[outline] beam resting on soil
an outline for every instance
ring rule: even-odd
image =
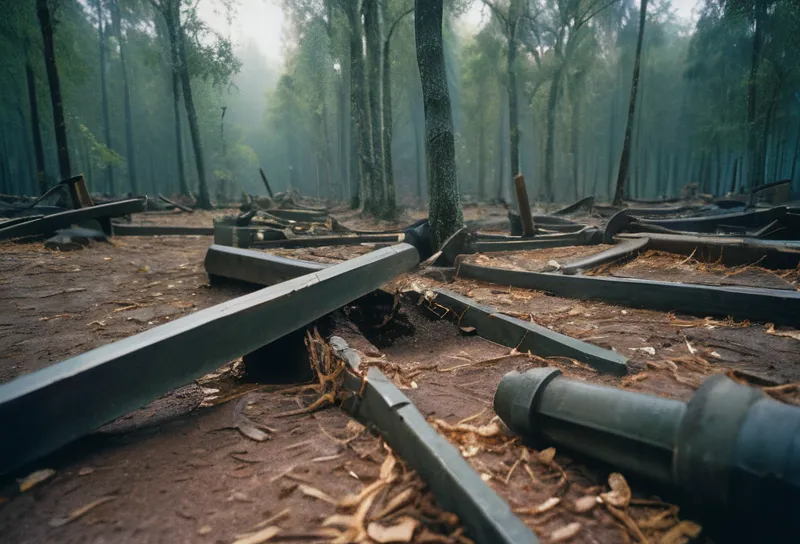
[[[218,245],[211,245],[207,251],[204,263],[207,274],[211,277],[219,277],[241,281],[264,286],[268,286],[327,268],[327,266],[319,263],[285,258],[258,251],[230,247]]]
[[[419,264],[419,252],[411,244],[398,244],[250,294],[201,311],[114,343],[98,348],[0,386],[0,437],[0,474],[6,473],[58,448],[176,388],[190,382],[236,358],[256,350],[370,292],[397,275],[414,269]]]
[[[433,492],[440,507],[458,515],[470,538],[476,542],[503,544],[538,544],[538,538],[512,511],[508,504],[487,485],[452,444],[432,428],[414,405],[379,369],[371,367],[363,380],[348,373],[344,386],[354,393],[352,400],[346,401],[344,406],[361,422],[376,429],[384,439],[422,478]]]
[[[648,249],[688,255],[701,262],[720,262],[727,266],[735,266],[753,264],[769,268],[795,268],[800,262],[800,241],[761,240],[756,238],[704,235],[682,235],[655,233],[646,234],[618,234],[617,238],[623,240],[649,238]]]
[[[559,274],[519,271],[483,266],[462,262],[458,268],[458,276],[492,283],[548,292],[563,297],[587,300],[595,300],[637,308],[642,308],[701,316],[717,316],[794,326],[800,325],[800,292],[750,287],[724,287],[645,280],[641,279],[588,276],[567,276]]]
[[[197,235],[210,236],[214,234],[214,227],[208,227],[176,226],[152,225],[123,225],[113,224],[113,236],[166,236],[189,235]]]
[[[23,237],[27,236],[52,234],[57,230],[67,228],[75,224],[90,220],[99,220],[112,218],[145,211],[145,199],[129,199],[120,201],[52,214],[25,222],[6,227],[0,229],[0,240]]]
[[[521,352],[530,352],[541,357],[558,356],[571,358],[583,362],[600,371],[616,375],[625,375],[627,371],[627,359],[619,354],[561,334],[539,325],[499,313],[494,308],[479,304],[468,298],[443,289],[434,289],[436,303],[448,309],[461,327],[475,327],[478,335],[492,342],[516,349]]]
[[[649,240],[645,237],[627,240],[623,240],[607,250],[600,253],[568,262],[561,269],[562,273],[566,275],[573,275],[584,270],[590,270],[609,263],[613,263],[627,260],[636,256],[639,252],[643,251],[648,244]]]

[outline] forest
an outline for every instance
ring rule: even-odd
[[[0,193],[38,195],[61,179],[83,173],[92,192],[110,196],[157,193],[192,196],[201,209],[265,189],[258,174],[261,167],[275,190],[295,189],[301,194],[352,203],[370,214],[390,218],[403,206],[424,206],[429,198],[428,178],[437,164],[427,162],[423,90],[415,44],[415,14],[412,0],[280,0],[284,16],[282,64],[267,59],[253,41],[235,42],[200,17],[199,2],[181,0],[6,0],[0,27],[2,49],[0,85]],[[795,0],[698,0],[694,20],[678,17],[669,0],[449,0],[444,2],[442,35],[455,150],[455,171],[447,174],[462,202],[512,201],[514,174],[524,175],[533,202],[565,202],[592,195],[601,200],[672,198],[690,190],[716,195],[745,193],[763,184],[788,179],[800,190],[800,6]],[[244,0],[204,0],[231,22]],[[468,13],[480,15],[478,25],[463,22]]]

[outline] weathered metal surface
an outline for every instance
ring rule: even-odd
[[[295,238],[289,238],[281,240],[252,240],[249,247],[269,248],[273,247],[290,248],[315,247],[322,247],[340,245],[359,245],[365,243],[396,243],[404,241],[405,235],[402,233],[398,234],[351,235],[335,236],[299,236]]]
[[[264,210],[267,213],[279,218],[289,220],[301,222],[324,222],[328,217],[328,213],[314,210],[298,209],[290,209],[272,208]]]
[[[606,264],[624,261],[634,257],[644,250],[648,243],[648,238],[644,237],[620,241],[610,248],[600,253],[568,262],[562,266],[561,270],[562,274],[572,275],[584,270],[590,270]]]
[[[214,234],[214,227],[208,227],[174,226],[152,225],[134,225],[114,224],[112,228],[114,236],[166,236],[189,235],[196,235],[209,236]]]
[[[99,220],[141,212],[145,211],[145,199],[130,199],[106,204],[101,204],[84,208],[56,213],[17,224],[0,229],[0,240],[36,235],[52,234],[57,230],[70,227],[71,225],[94,219]]]
[[[758,263],[758,265],[770,268],[795,268],[800,262],[800,241],[763,240],[755,238],[706,235],[689,235],[654,233],[645,234],[620,234],[616,237],[622,240],[649,239],[648,248],[656,250],[692,256],[696,260],[706,262],[719,262],[728,266],[735,266]]]
[[[281,283],[195,313],[16,379],[0,386],[0,438],[0,473],[7,472],[56,449],[106,423],[145,404],[170,390],[183,385],[233,359],[253,351],[370,292],[388,280],[417,266],[420,257],[415,247],[408,244],[397,244],[295,279]]]
[[[207,251],[204,263],[207,274],[211,277],[216,276],[266,286],[272,285],[307,274],[319,271],[328,267],[323,264],[274,256],[264,252],[218,245],[214,244]]]
[[[540,439],[545,443],[563,446],[608,463],[626,473],[631,472],[661,483],[672,482],[671,466],[676,433],[687,406],[682,402],[564,378],[558,369],[547,367],[532,370],[524,373],[510,372],[500,381],[494,397],[494,410],[510,429],[519,434]]]
[[[432,428],[414,405],[379,369],[373,367],[368,370],[361,399],[357,396],[362,390],[362,380],[349,374],[345,386],[355,394],[344,406],[363,423],[376,429],[393,450],[398,454],[415,470],[431,489],[441,507],[458,515],[469,537],[477,543],[508,544],[533,544],[539,542],[535,535],[512,511],[508,504],[487,485],[454,446]]]
[[[703,382],[689,403],[566,379],[557,369],[541,368],[523,373],[511,372],[501,380],[494,398],[494,410],[511,429],[526,436],[601,460],[627,473],[675,487],[684,502],[711,515],[724,515],[726,532],[741,538],[740,530],[753,531],[758,537],[756,541],[775,541],[774,535],[782,535],[777,541],[800,530],[800,520],[796,514],[800,505],[800,408],[776,401],[757,389],[739,384],[719,373]]]
[[[786,215],[787,207],[780,206],[762,210],[736,213],[712,215],[701,217],[692,217],[658,220],[636,219],[636,223],[641,227],[645,227],[649,225],[688,232],[713,233],[719,229],[742,228],[758,228]],[[629,215],[636,215],[632,211],[628,210]]]
[[[253,241],[258,240],[281,240],[286,239],[286,235],[282,231],[272,228],[264,227],[236,226],[217,221],[213,226],[214,244],[244,248],[250,247]]]
[[[472,253],[478,252],[483,253],[505,251],[517,251],[577,245],[591,245],[600,243],[602,237],[600,231],[593,227],[586,227],[577,232],[540,235],[530,239],[499,240],[485,241],[479,239],[470,245]]]
[[[436,295],[435,302],[451,311],[450,316],[457,320],[458,324],[463,327],[475,327],[478,335],[498,344],[514,348],[523,353],[528,351],[541,357],[560,356],[576,359],[585,363],[600,371],[623,376],[627,371],[627,359],[615,352],[601,348],[556,332],[542,326],[499,313],[494,308],[479,304],[468,298],[443,289],[433,289]]]
[[[633,307],[703,316],[719,316],[797,326],[800,322],[800,292],[794,291],[748,287],[724,287],[644,280],[644,279],[578,276],[511,270],[481,266],[462,261],[458,269],[458,276],[494,283],[549,292],[563,297],[601,301]]]

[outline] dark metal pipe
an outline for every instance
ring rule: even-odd
[[[523,373],[511,372],[501,380],[494,398],[494,410],[513,431],[562,446],[609,463],[623,470],[676,488],[688,503],[714,514],[725,514],[730,525],[758,523],[759,530],[779,532],[800,530],[800,518],[796,514],[800,506],[800,408],[778,402],[757,389],[741,385],[723,375],[716,375],[706,380],[689,403],[565,379],[557,369],[541,368]]]

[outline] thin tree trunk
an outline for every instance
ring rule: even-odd
[[[180,73],[185,107],[187,114],[195,158],[198,177],[198,207],[202,209],[212,209],[206,176],[203,151],[196,110],[194,105],[185,47],[185,35],[180,23],[178,10],[180,5],[176,3],[175,21],[178,25],[176,29],[176,36],[180,61]]]
[[[381,115],[381,44],[380,11],[379,0],[364,0],[363,6],[364,16],[364,27],[366,42],[367,82],[369,109],[370,134],[372,141],[372,165],[373,169],[372,184],[372,202],[367,207],[368,211],[380,215],[383,211],[385,197],[384,192],[384,148],[382,144]]]
[[[60,176],[63,180],[71,177],[71,170],[67,139],[66,124],[63,107],[59,76],[55,56],[53,31],[50,8],[47,0],[36,0],[37,13],[44,42],[44,59],[49,85],[52,107]]]
[[[44,153],[41,132],[36,92],[35,75],[30,61],[26,60],[25,66],[28,96],[30,111],[30,122],[33,140],[36,169],[36,178],[40,194],[45,192],[48,188],[48,184],[46,178]]]
[[[519,16],[520,0],[512,0],[509,9],[508,34],[507,66],[508,76],[509,130],[511,169],[511,179],[520,173],[519,144],[518,111],[516,73],[516,65],[517,45],[516,32]]]
[[[479,123],[478,148],[478,201],[482,203],[486,195],[485,187],[486,169],[486,152],[485,121],[483,112],[485,111],[485,105],[482,101],[480,108],[481,108],[481,113]]]
[[[99,73],[100,73],[101,99],[103,122],[104,143],[109,150],[113,149],[111,138],[109,105],[106,82],[106,34],[104,26],[104,21],[102,5],[102,0],[95,0],[95,4],[98,20]],[[114,175],[114,168],[110,165],[105,165],[105,172],[106,190],[112,195],[116,194],[116,189]]]
[[[391,59],[390,55],[391,37],[401,19],[414,10],[408,10],[395,20],[387,33],[383,44],[382,89],[382,106],[381,110],[382,120],[382,142],[384,165],[384,177],[386,185],[386,206],[385,213],[388,218],[393,218],[397,215],[396,193],[393,169],[392,143],[393,137],[393,118],[391,84]]]
[[[426,147],[429,181],[429,218],[437,248],[464,223],[458,186],[453,125],[444,53],[442,29],[443,21],[443,0],[415,0],[415,29],[416,51],[423,92],[427,143]]]
[[[182,125],[180,113],[180,99],[181,95],[180,78],[180,67],[179,51],[177,41],[177,21],[173,20],[174,12],[167,6],[162,12],[167,28],[170,46],[172,90],[173,101],[174,130],[176,142],[176,158],[178,174],[178,179],[181,195],[190,196],[190,192],[187,181],[185,169],[182,136]]]
[[[555,126],[556,109],[558,98],[560,91],[562,77],[565,64],[565,59],[561,58],[559,67],[554,74],[548,98],[546,128],[545,171],[544,175],[545,179],[545,196],[546,200],[552,202],[555,196],[554,187],[554,148]]]
[[[759,150],[758,142],[757,103],[757,76],[761,58],[763,18],[765,14],[761,0],[756,0],[754,4],[754,29],[751,62],[747,87],[748,91],[747,104],[747,141],[748,163],[748,189],[752,190],[758,183],[759,176],[763,175],[763,172],[759,172],[758,166],[759,162],[758,158]]]
[[[572,99],[573,104],[571,121],[570,148],[572,159],[572,170],[574,189],[573,195],[576,200],[582,196],[579,187],[579,168],[580,160],[579,149],[580,129],[581,101],[579,82],[576,78],[572,87],[571,92]]]
[[[615,205],[621,205],[625,188],[627,182],[630,158],[631,136],[636,108],[636,99],[639,80],[641,54],[646,16],[647,4],[648,0],[641,0],[639,27],[630,98],[627,121],[615,193],[613,203]]]
[[[121,27],[121,17],[119,7],[118,0],[113,0],[111,9],[112,17],[112,21],[119,45],[120,55],[120,64],[123,86],[124,113],[125,119],[126,153],[128,175],[131,192],[135,195],[139,193],[139,188],[137,172],[137,166],[135,152],[131,97],[126,58],[126,45],[123,39]]]
[[[365,108],[367,104],[367,95],[364,84],[365,80],[361,17],[358,8],[358,0],[347,0],[345,6],[350,27],[349,44],[350,66],[350,100],[351,114],[358,143],[357,149],[360,180],[359,194],[354,203],[363,208],[370,209],[373,201],[372,194],[373,179],[372,144],[370,136],[370,126],[368,113]]]

